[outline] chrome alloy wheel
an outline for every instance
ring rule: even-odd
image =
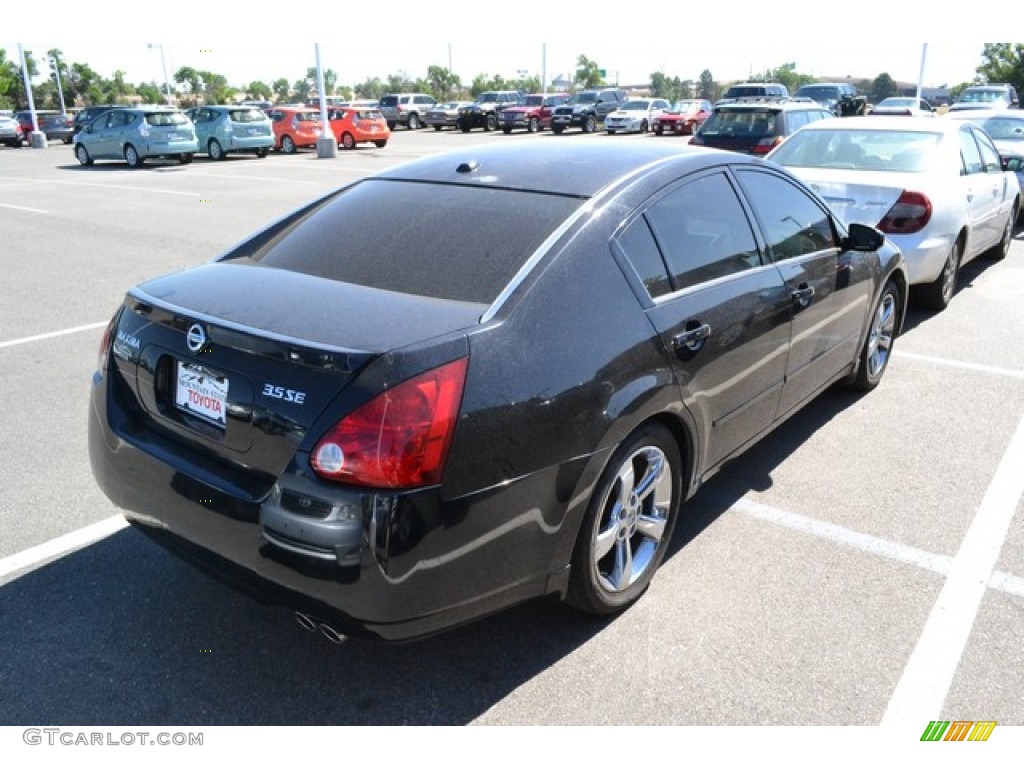
[[[597,580],[603,589],[611,593],[621,592],[648,574],[656,565],[655,555],[664,536],[673,500],[673,481],[671,464],[659,447],[645,445],[632,454],[622,463],[602,502],[602,511],[592,551]]]
[[[893,293],[886,291],[875,313],[870,332],[866,359],[868,368],[868,375],[873,379],[879,376],[884,370],[888,363],[895,335],[897,308],[897,302]]]

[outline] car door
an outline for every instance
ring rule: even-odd
[[[833,380],[856,356],[872,296],[872,272],[862,254],[841,250],[838,234],[830,213],[805,190],[792,181],[766,169],[745,169],[736,172],[765,238],[768,258],[776,265],[785,283],[792,310],[792,336],[785,371],[785,384],[779,404],[779,416],[788,413]]]
[[[89,148],[90,153],[94,159],[122,159],[122,135],[131,113],[120,110],[111,110],[94,121],[92,129],[94,136]]]
[[[969,230],[966,259],[972,258],[994,244],[1001,235],[999,212],[1005,190],[1005,186],[997,153],[994,158],[984,155],[975,134],[974,126],[966,123],[959,130],[959,135],[963,179]]]
[[[616,242],[643,282],[653,303],[646,311],[667,352],[680,387],[682,399],[700,425],[704,463],[710,468],[734,453],[773,421],[783,385],[793,307],[778,269],[763,263],[748,219],[731,180],[725,171],[715,171],[685,180],[657,197],[622,232]]]

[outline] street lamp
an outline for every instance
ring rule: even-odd
[[[60,72],[60,63],[56,56],[50,56],[48,60],[49,65],[55,76],[57,84],[62,116],[66,114],[66,110],[61,81]]]
[[[167,103],[169,106],[173,105],[173,101],[167,71],[164,47],[162,43],[148,43],[147,46],[150,49],[159,48],[160,51]]]

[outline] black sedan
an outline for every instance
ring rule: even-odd
[[[98,483],[138,530],[197,565],[256,596],[294,609],[300,624],[337,640],[348,634],[394,640],[428,635],[529,599],[552,595],[595,615],[621,611],[641,597],[664,556],[683,504],[713,472],[835,382],[870,391],[883,376],[906,306],[907,280],[901,255],[873,228],[841,224],[822,201],[786,171],[758,159],[691,147],[588,139],[571,142],[481,146],[423,158],[351,184],[272,224],[212,263],[144,283],[128,292],[104,336],[89,409],[91,462]]]

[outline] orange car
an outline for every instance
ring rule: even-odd
[[[315,147],[317,141],[322,135],[320,119],[320,113],[316,110],[304,107],[275,106],[266,110],[267,115],[272,119],[275,141],[274,148],[288,154],[294,153],[298,147]]]
[[[330,126],[340,148],[353,149],[357,143],[371,142],[381,148],[386,146],[391,134],[385,118],[377,108],[358,106],[337,107],[329,111]]]

